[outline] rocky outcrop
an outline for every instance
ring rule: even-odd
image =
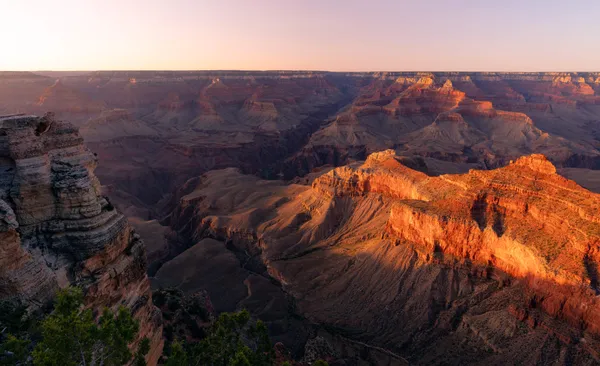
[[[600,263],[599,248],[600,239],[599,196],[556,174],[555,167],[542,154],[523,157],[503,168],[486,171],[472,170],[465,174],[430,176],[403,165],[393,150],[372,154],[365,160],[319,174],[310,185],[287,184],[242,175],[234,170],[213,171],[189,182],[178,196],[178,204],[168,220],[177,243],[202,244],[205,237],[218,239],[231,250],[246,253],[266,266],[268,274],[296,299],[295,311],[335,334],[406,358],[410,364],[476,364],[505,363],[532,364],[540,362],[591,364],[599,361],[600,325],[595,315],[600,309],[597,268]],[[177,277],[170,274],[170,286],[178,283]],[[537,352],[523,351],[523,343]],[[196,266],[208,266],[197,258]]]
[[[94,173],[96,158],[83,144],[83,140],[72,125],[54,120],[51,114],[43,117],[17,115],[0,118],[0,241],[0,300],[18,300],[33,308],[42,306],[51,300],[58,288],[74,285],[84,288],[87,306],[98,310],[126,305],[140,322],[140,337],[150,337],[152,347],[148,358],[149,364],[155,364],[162,351],[162,321],[160,313],[152,304],[150,288],[146,273],[145,249],[143,243],[127,223],[126,218],[113,207],[107,199],[100,194],[100,184]]]

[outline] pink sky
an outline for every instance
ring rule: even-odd
[[[217,0],[213,1],[175,0],[166,1],[148,0],[0,0],[0,70],[200,69],[303,69],[345,71],[396,71],[411,70],[446,71],[600,71],[600,23],[597,18],[600,13],[600,0],[545,1],[531,0],[413,0],[354,1],[350,0]]]

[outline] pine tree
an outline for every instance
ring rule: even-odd
[[[34,366],[122,366],[131,360],[132,356],[128,346],[137,336],[138,324],[133,318],[129,310],[123,307],[119,308],[116,315],[106,308],[97,323],[91,309],[83,309],[83,295],[81,290],[77,288],[69,288],[59,292],[57,296],[54,311],[44,319],[41,325],[42,340],[36,345],[33,354]],[[149,345],[147,341],[143,341],[136,360],[136,366],[142,364],[143,357],[141,353],[148,353]]]

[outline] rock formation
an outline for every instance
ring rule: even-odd
[[[51,300],[58,288],[74,285],[84,288],[86,305],[96,310],[106,307],[113,308],[126,305],[140,323],[139,338],[148,337],[151,341],[151,351],[148,357],[149,364],[155,364],[162,351],[162,321],[160,313],[152,304],[150,286],[146,274],[145,248],[139,237],[131,228],[124,217],[100,193],[100,184],[94,173],[96,158],[83,144],[83,140],[72,125],[54,120],[51,114],[44,117],[17,115],[0,117],[0,300],[18,300],[32,308],[41,307]]]
[[[340,165],[352,159],[364,159],[368,153],[394,147],[401,155],[416,155],[463,164],[475,162],[486,168],[501,166],[520,156],[533,153],[542,153],[561,165],[582,164],[568,161],[574,155],[585,155],[594,160],[599,157],[595,142],[588,139],[590,130],[587,126],[596,124],[587,113],[596,114],[596,103],[600,101],[593,91],[581,93],[575,91],[579,86],[572,85],[570,76],[552,76],[564,80],[557,84],[543,75],[524,75],[522,80],[515,74],[503,74],[491,80],[482,75],[477,78],[467,75],[432,74],[415,79],[378,80],[360,90],[351,104],[313,135],[304,149],[291,159],[292,166],[308,165],[304,172],[323,164]],[[559,122],[557,118],[562,118],[570,123]],[[335,156],[342,157],[342,161],[336,161]],[[564,108],[565,103],[574,108]]]
[[[23,73],[0,73],[0,113],[43,113],[50,111],[80,127],[82,135],[101,163],[96,173],[119,208],[142,219],[159,218],[169,195],[188,179],[212,169],[234,167],[269,178],[303,176],[325,165],[341,166],[351,161],[365,159],[369,153],[390,148],[407,157],[421,156],[430,173],[441,174],[466,171],[470,168],[492,168],[502,166],[522,155],[542,153],[560,168],[600,170],[600,86],[598,73],[550,73],[404,72],[366,73],[223,71],[101,71],[88,73]],[[575,171],[570,173],[579,183],[592,187],[590,174]]]
[[[472,170],[465,174],[430,176],[404,166],[393,150],[372,154],[366,160],[318,174],[311,185],[287,184],[277,181],[263,181],[230,169],[210,172],[187,183],[179,193],[178,204],[167,221],[177,236],[170,236],[174,242],[203,247],[207,237],[220,240],[223,247],[249,256],[245,263],[259,262],[266,266],[267,276],[279,282],[286,293],[294,297],[297,312],[342,338],[382,349],[405,358],[412,364],[518,363],[592,364],[600,361],[600,324],[596,315],[600,309],[597,267],[600,263],[600,197],[557,174],[554,166],[542,154],[523,157],[502,168],[488,171]],[[182,278],[171,270],[158,271],[157,278],[173,285]],[[197,292],[194,277],[186,275],[184,287]],[[202,259],[196,256],[195,266],[204,267]],[[183,257],[172,263],[184,263],[190,252]]]

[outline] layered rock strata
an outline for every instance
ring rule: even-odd
[[[412,364],[475,364],[504,363],[531,364],[541,362],[592,364],[599,362],[600,328],[596,314],[600,310],[597,270],[599,262],[600,220],[597,214],[600,204],[599,196],[558,175],[554,166],[541,154],[521,158],[500,169],[434,177],[409,168],[391,150],[370,155],[367,160],[319,174],[310,185],[286,184],[243,175],[233,169],[211,172],[188,182],[179,193],[177,207],[167,220],[176,236],[174,242],[201,245],[204,237],[217,238],[230,248],[260,259],[270,273],[296,301],[296,311],[310,320],[339,335],[403,356]]]
[[[18,115],[0,118],[0,300],[18,300],[33,308],[40,307],[50,301],[59,288],[74,285],[84,288],[87,306],[100,311],[104,307],[114,308],[123,305],[129,307],[140,322],[140,337],[150,337],[152,347],[148,359],[151,364],[155,364],[162,350],[162,322],[160,312],[152,305],[150,288],[146,273],[145,249],[143,243],[128,224],[126,219],[100,193],[100,184],[94,173],[96,158],[85,146],[75,127],[67,123],[56,121],[50,116],[41,117]]]

